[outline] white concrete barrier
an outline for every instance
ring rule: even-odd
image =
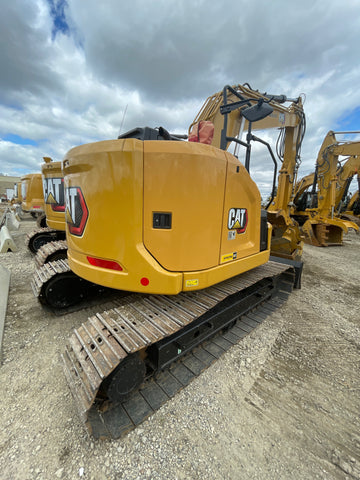
[[[8,228],[4,225],[1,227],[0,234],[0,253],[5,253],[9,251],[9,250],[14,252],[17,251],[17,248],[14,241],[11,236]]]
[[[8,212],[6,216],[6,226],[7,226],[9,230],[18,230],[20,225],[20,224],[15,215],[13,212]]]
[[[8,296],[10,280],[10,273],[7,269],[0,265],[0,364],[2,360],[2,344],[4,327],[6,314]]]

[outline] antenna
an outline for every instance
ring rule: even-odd
[[[128,106],[128,103],[125,108],[121,124],[119,131],[119,135],[118,136],[122,135],[121,134],[122,129],[123,125],[127,110]]]

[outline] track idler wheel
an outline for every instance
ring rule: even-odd
[[[39,249],[44,245],[49,242],[53,241],[54,237],[50,234],[45,232],[46,233],[41,233],[37,234],[30,239],[28,246],[31,252],[35,254],[36,254]]]
[[[40,228],[46,228],[47,226],[46,220],[46,216],[44,213],[37,218],[37,226]]]
[[[103,389],[110,401],[114,403],[124,400],[129,394],[140,386],[144,380],[146,372],[146,365],[137,352],[128,356],[123,360],[109,377],[104,381]]]
[[[71,272],[64,273],[61,273],[51,278],[47,283],[43,285],[39,298],[40,302],[49,307],[55,309],[64,309],[70,307],[79,303],[91,295],[95,290],[99,291],[101,287],[85,280]]]
[[[67,259],[67,249],[61,249],[63,250],[59,250],[49,255],[46,259],[45,263],[52,262],[59,260],[63,260]]]

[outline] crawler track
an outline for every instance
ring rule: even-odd
[[[46,263],[52,262],[56,260],[63,259],[67,258],[67,249],[68,249],[66,240],[59,240],[44,244],[37,252],[35,258],[36,266],[41,267]]]
[[[66,236],[65,232],[57,230],[47,227],[43,228],[38,228],[27,234],[25,241],[25,245],[29,248],[32,253],[36,254],[41,247],[47,243],[59,240],[65,240]]]
[[[56,275],[65,273],[70,272],[70,269],[67,261],[63,260],[60,260],[44,264],[42,267],[37,269],[32,280],[31,285],[33,292],[36,297],[40,296],[43,285]]]
[[[294,270],[290,266],[270,261],[265,265],[204,290],[188,293],[182,293],[174,297],[157,295],[149,296],[131,295],[125,305],[90,317],[81,327],[75,330],[63,355],[65,374],[82,419],[91,434],[96,438],[110,437],[117,438],[134,428],[203,371],[224,352],[259,324],[286,299],[294,284]],[[143,358],[146,364],[146,376],[139,386],[119,401],[109,399],[103,387],[124,363],[125,359],[135,358],[137,354]],[[126,381],[126,367],[123,374]]]
[[[43,305],[57,315],[67,313],[83,308],[87,303],[91,303],[98,298],[105,296],[113,290],[90,282],[78,276],[70,270],[67,258],[48,262],[35,270],[31,285],[34,294]]]

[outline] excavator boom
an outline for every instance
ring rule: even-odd
[[[247,85],[238,85],[234,86],[225,86],[223,90],[209,97],[190,126],[189,132],[201,121],[211,121],[214,125],[214,136],[211,144],[227,151],[232,141],[238,146],[244,146],[246,150],[245,168],[249,171],[250,165],[251,142],[256,141],[262,143],[268,150],[271,158],[275,165],[273,185],[271,200],[267,208],[268,218],[273,227],[272,236],[271,254],[281,257],[296,260],[301,258],[303,244],[298,224],[291,216],[291,206],[293,198],[293,190],[300,161],[300,150],[305,131],[305,119],[301,97],[294,99],[289,99],[282,95],[270,95],[253,90]],[[275,157],[269,144],[253,134],[254,130],[275,129],[280,129],[277,150],[278,156],[282,164],[279,172],[277,191],[275,196],[276,170],[277,166]],[[265,110],[264,117],[252,123],[253,116],[261,116],[261,110]],[[243,131],[247,131],[246,143],[241,139]],[[284,102],[291,102],[290,107],[283,106]]]

